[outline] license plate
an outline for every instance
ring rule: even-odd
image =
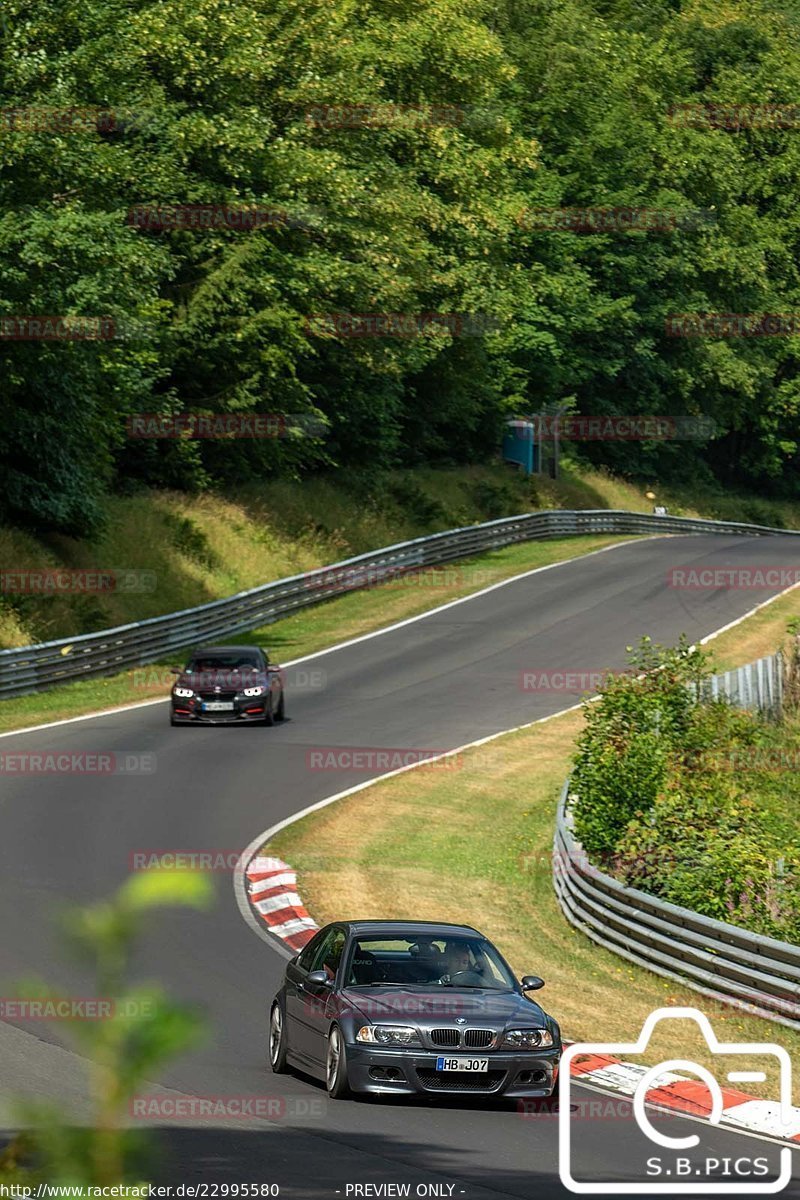
[[[488,1058],[469,1058],[463,1057],[449,1058],[443,1057],[437,1057],[436,1064],[436,1070],[441,1071],[474,1072],[487,1072],[489,1063]]]
[[[234,708],[234,702],[207,702],[202,705],[202,711],[232,711]]]

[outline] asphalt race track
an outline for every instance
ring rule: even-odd
[[[118,776],[4,774],[0,805],[0,994],[9,996],[12,982],[36,974],[77,995],[91,995],[93,985],[63,958],[54,921],[67,902],[92,901],[114,890],[125,878],[136,851],[240,849],[272,824],[377,772],[309,770],[307,752],[332,747],[447,749],[567,707],[578,695],[521,690],[521,671],[588,671],[625,665],[625,647],[644,633],[671,643],[683,632],[695,640],[738,617],[769,596],[768,590],[678,590],[665,584],[673,566],[795,566],[800,558],[798,539],[701,536],[644,540],[534,574],[378,637],[318,656],[303,666],[321,673],[293,690],[289,668],[288,721],[272,729],[169,728],[166,705],[156,705],[0,739],[0,754],[22,751],[154,752],[157,766],[153,774]],[[287,1098],[286,1115],[273,1121],[162,1123],[158,1136],[163,1160],[152,1176],[158,1182],[278,1183],[284,1196],[347,1197],[350,1184],[408,1184],[443,1185],[439,1195],[480,1199],[505,1195],[544,1198],[569,1195],[558,1179],[556,1119],[458,1101],[440,1104],[400,1101],[328,1102],[323,1087],[297,1076],[273,1077],[266,1066],[266,1017],[284,960],[246,926],[235,903],[230,874],[217,875],[218,905],[210,915],[165,912],[143,944],[138,972],[162,980],[174,995],[203,1006],[213,1031],[207,1046],[170,1068],[154,1085],[202,1096],[269,1095]],[[56,1024],[0,1022],[0,1121],[10,1127],[8,1098],[22,1093],[60,1098],[78,1118],[84,1110],[82,1063],[65,1049]],[[641,1136],[630,1119],[582,1122],[581,1149],[590,1155],[599,1180],[633,1181]],[[669,1118],[681,1133],[700,1131],[713,1156],[756,1157],[771,1149],[765,1142]],[[274,657],[300,657],[303,648],[273,645]],[[541,1002],[558,1017],[558,995],[546,989]],[[797,1179],[781,1195],[800,1197]],[[527,969],[538,968],[533,945]]]

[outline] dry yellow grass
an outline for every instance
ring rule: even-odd
[[[712,654],[716,666],[723,670],[775,653],[776,649],[787,642],[787,627],[790,619],[800,617],[800,585],[781,595],[740,624],[708,641],[705,646]]]
[[[384,627],[395,621],[418,614],[493,583],[531,569],[565,560],[627,539],[610,537],[578,537],[537,543],[524,543],[451,565],[447,573],[436,579],[429,571],[418,584],[412,574],[398,581],[402,586],[379,586],[344,595],[231,640],[254,641],[269,648],[274,661],[286,661]],[[106,678],[84,680],[32,695],[0,702],[0,732],[158,698],[166,698],[173,681],[166,664],[155,664]],[[184,655],[177,651],[173,658],[180,661]]]
[[[796,1059],[800,1054],[800,1034],[729,1010],[716,1010],[713,1002],[603,950],[567,923],[556,902],[550,875],[554,808],[583,718],[582,713],[570,713],[492,742],[492,759],[487,761],[488,745],[466,753],[462,770],[418,769],[385,781],[330,806],[285,830],[269,846],[269,853],[278,853],[298,869],[300,892],[317,921],[363,917],[434,919],[473,924],[498,944],[518,974],[540,973],[548,984],[542,999],[572,1041],[634,1041],[646,1017],[657,1007],[682,1005],[699,1008],[710,1016],[719,1038],[730,1041],[777,1041]],[[673,1022],[658,1032],[644,1061],[652,1063],[677,1056]],[[692,1026],[679,1044],[681,1055],[713,1067],[713,1062]],[[774,1075],[760,1090],[765,1096],[775,1095]]]

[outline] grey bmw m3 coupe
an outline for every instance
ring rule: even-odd
[[[325,1082],[329,1095],[338,1099],[357,1093],[436,1095],[462,1094],[501,1098],[548,1097],[554,1091],[562,1047],[558,1023],[528,995],[544,985],[538,976],[528,975],[518,981],[499,951],[473,927],[440,923],[366,920],[332,923],[324,928],[287,964],[284,980],[272,1003],[269,1021],[269,1056],[272,1072],[282,1073],[293,1066]]]

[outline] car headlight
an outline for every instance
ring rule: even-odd
[[[254,697],[262,695],[265,691],[264,686],[255,686],[242,689],[245,697]]]
[[[193,697],[194,693],[192,689],[179,686],[175,686],[173,689],[173,693],[176,697],[183,698],[189,698]]]
[[[504,1047],[523,1049],[537,1049],[553,1046],[553,1036],[549,1030],[542,1028],[529,1028],[527,1029],[514,1029],[506,1031],[503,1042]]]
[[[357,1042],[381,1045],[421,1045],[417,1032],[413,1027],[403,1026],[382,1025],[360,1027],[356,1035]]]

